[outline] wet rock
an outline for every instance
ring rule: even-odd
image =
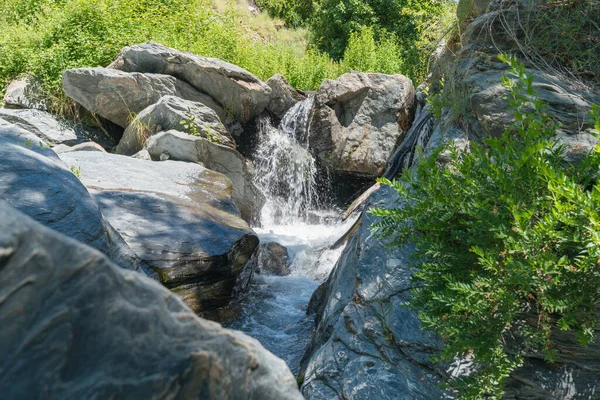
[[[255,268],[257,274],[273,275],[278,276],[286,276],[290,274],[290,263],[289,254],[287,248],[275,242],[268,242],[260,245],[258,249],[250,261]]]
[[[231,200],[231,181],[225,176],[194,163],[172,161],[154,162],[113,154],[94,152],[72,152],[60,154],[66,165],[79,167],[82,182],[87,186],[105,217],[123,238],[136,255],[154,270],[163,284],[174,291],[195,311],[199,313],[224,306],[232,299],[232,291],[238,276],[258,245],[259,240],[255,234],[240,217],[239,212]]]
[[[161,159],[163,154],[168,154],[170,160],[175,160],[200,163],[211,170],[222,173],[232,181],[232,191],[231,198],[239,210],[243,219],[250,223],[259,222],[261,210],[265,201],[264,195],[260,191],[253,183],[251,175],[245,160],[236,150],[210,141],[201,137],[193,136],[174,130],[162,132],[150,138],[146,144],[146,148],[151,156],[156,160]]]
[[[411,125],[415,106],[414,89],[411,81],[406,77],[399,75],[372,74],[354,72],[343,75],[336,80],[326,80],[315,95],[310,131],[310,148],[331,172],[371,177],[379,177],[384,170],[388,159]]]
[[[159,284],[138,274],[118,268],[98,252],[40,225],[0,200],[0,268],[2,275],[0,282],[0,371],[0,389],[5,399],[33,399],[42,397],[56,399],[126,398],[145,399],[235,399],[302,400],[293,376],[284,362],[267,351],[255,340],[239,332],[224,329],[219,324],[201,319]]]
[[[116,263],[124,268],[142,271],[145,266],[131,251],[112,230],[111,226],[104,219],[98,207],[84,186],[69,168],[65,166],[53,151],[35,135],[0,119],[0,193],[0,197],[10,204],[39,222],[56,231],[95,248],[108,256]]]
[[[96,113],[122,127],[126,127],[135,115],[139,113],[149,106],[156,103],[161,97],[168,95],[179,97],[183,99],[201,103],[213,109],[217,113],[222,110],[210,97],[199,92],[186,83],[172,76],[156,74],[130,73],[104,68],[79,68],[64,71],[63,76],[63,88],[67,95],[91,112]]]
[[[267,80],[266,84],[271,88],[271,94],[269,103],[267,109],[277,116],[278,118],[282,119],[286,112],[294,106],[297,102],[304,100],[306,96],[292,87],[287,81],[283,75],[279,74],[276,74]]]
[[[208,94],[238,121],[245,122],[260,114],[269,105],[271,89],[254,75],[239,67],[215,58],[208,58],[180,51],[151,42],[124,48],[115,61],[108,67],[130,72],[156,73],[160,74],[171,75],[186,82],[200,92]]]
[[[212,109],[201,103],[186,100],[172,96],[164,96],[155,103],[147,107],[136,116],[125,130],[124,135],[115,150],[117,154],[132,155],[143,148],[147,140],[156,133],[173,129],[181,131],[190,131],[213,142],[235,148],[235,143],[217,115]]]
[[[385,243],[371,234],[369,227],[374,221],[374,217],[365,213],[356,233],[351,238],[328,280],[312,297],[310,310],[318,312],[316,319],[317,328],[308,350],[303,359],[301,375],[305,376],[301,390],[307,400],[321,399],[442,399],[446,395],[437,384],[446,378],[444,371],[429,362],[429,356],[441,348],[442,343],[437,337],[420,329],[420,323],[415,312],[408,308],[412,271],[407,267],[412,248],[408,246],[397,248],[386,248]],[[397,207],[400,201],[391,188],[385,187],[375,192],[369,200],[366,207]]]
[[[33,78],[28,77],[13,80],[6,89],[4,100],[5,106],[9,108],[18,108],[35,109],[44,111],[48,111],[50,102],[48,97],[44,92],[39,82]]]

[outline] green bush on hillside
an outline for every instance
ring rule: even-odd
[[[394,182],[387,181],[405,200],[402,208],[370,210],[381,219],[371,227],[381,235],[394,238],[393,244],[415,243],[413,306],[418,313],[424,328],[439,333],[446,344],[438,360],[449,361],[457,357],[471,361],[476,370],[469,376],[456,378],[452,383],[465,399],[501,398],[503,383],[512,371],[522,365],[524,352],[539,354],[551,363],[557,356],[551,330],[555,328],[575,332],[583,345],[591,341],[598,323],[597,309],[600,304],[600,186],[596,178],[600,169],[600,148],[588,156],[581,164],[569,165],[563,157],[564,149],[554,141],[557,125],[546,111],[547,105],[537,98],[532,86],[533,76],[525,74],[523,65],[511,58],[510,65],[517,80],[504,79],[503,84],[510,92],[508,99],[517,121],[498,138],[486,138],[482,144],[471,143],[469,151],[460,151],[452,145],[441,148]],[[594,107],[591,114],[600,130],[600,108]],[[438,157],[442,151],[449,155],[449,163],[440,166]]]

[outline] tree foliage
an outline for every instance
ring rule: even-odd
[[[380,219],[372,228],[382,235],[393,237],[396,245],[410,241],[415,244],[414,265],[416,272],[413,306],[418,312],[424,328],[438,332],[446,343],[439,360],[449,361],[457,357],[471,361],[475,371],[471,375],[457,378],[451,383],[466,399],[501,398],[504,380],[522,364],[524,353],[539,353],[549,362],[555,361],[557,355],[551,331],[556,328],[577,333],[582,344],[590,343],[598,323],[597,308],[600,304],[600,184],[596,179],[600,168],[600,152],[598,148],[577,165],[568,164],[564,157],[564,148],[554,140],[557,125],[547,111],[547,105],[537,98],[533,85],[534,77],[525,73],[524,65],[509,59],[515,80],[504,78],[503,83],[510,93],[507,99],[514,112],[515,121],[500,138],[486,138],[482,144],[472,143],[468,151],[460,151],[452,145],[441,148],[395,182],[386,181],[406,200],[402,208],[372,210]],[[594,106],[590,114],[600,130],[600,109]],[[449,163],[440,166],[438,157],[442,151],[449,153]]]

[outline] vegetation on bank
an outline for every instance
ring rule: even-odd
[[[465,399],[501,398],[503,383],[513,370],[523,364],[523,354],[537,353],[551,363],[557,355],[551,330],[558,329],[575,332],[583,345],[594,339],[594,330],[598,325],[597,311],[600,304],[600,185],[596,178],[600,169],[600,146],[577,165],[569,164],[564,158],[564,148],[553,140],[558,125],[546,111],[547,105],[537,98],[532,85],[534,77],[525,73],[524,65],[509,59],[514,79],[505,78],[502,83],[509,91],[508,101],[513,109],[516,121],[498,138],[486,138],[482,144],[471,143],[469,151],[462,151],[451,145],[441,148],[395,182],[386,181],[406,200],[400,209],[372,209],[380,219],[372,228],[400,245],[409,241],[415,244],[414,265],[416,269],[413,303],[425,328],[439,333],[446,343],[439,360],[450,361],[457,357],[473,363],[474,370],[471,376],[455,378],[453,385]],[[600,131],[600,107],[593,107],[590,115]],[[440,166],[441,152],[450,159]]]
[[[348,40],[341,58],[335,59],[309,44],[307,30],[282,28],[264,15],[251,16],[246,1],[186,0],[0,0],[0,26],[4,27],[0,33],[0,87],[5,87],[13,78],[27,73],[40,80],[58,108],[67,102],[61,89],[61,75],[65,68],[107,66],[124,46],[151,41],[204,56],[217,57],[245,68],[264,80],[276,73],[282,73],[294,87],[309,90],[317,89],[324,79],[337,77],[348,70],[405,74],[417,81],[423,80],[427,63],[414,63],[416,52],[422,51],[421,58],[426,60],[434,44],[433,36],[422,35],[423,40],[431,45],[417,50],[406,50],[393,34],[383,36],[379,27],[366,25],[347,32]],[[304,3],[297,1],[299,7]]]

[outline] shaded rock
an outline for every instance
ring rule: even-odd
[[[173,129],[181,131],[194,129],[197,134],[214,142],[235,148],[235,143],[215,112],[210,108],[201,103],[186,100],[172,96],[164,96],[155,103],[149,106],[139,113],[126,129],[122,138],[115,150],[119,154],[131,155],[142,149],[149,138],[160,131]],[[192,125],[193,128],[185,127],[182,123]]]
[[[186,82],[199,91],[210,96],[237,120],[245,122],[260,114],[269,105],[271,89],[254,75],[239,67],[215,58],[207,58],[169,48],[152,42],[123,48],[117,59],[108,67],[130,72],[156,73],[160,74],[171,75]]]
[[[248,169],[245,159],[234,149],[214,143],[201,137],[193,136],[178,131],[173,130],[166,132],[162,132],[150,138],[146,144],[146,148],[151,156],[156,160],[160,159],[163,154],[169,154],[169,159],[182,161],[202,163],[205,167],[225,175],[231,180],[232,184],[231,198],[239,210],[243,219],[250,223],[259,222],[261,210],[265,201],[264,194],[252,183],[252,177]]]
[[[50,102],[48,97],[44,92],[39,82],[30,77],[26,77],[13,80],[6,89],[5,95],[3,100],[6,107],[13,108],[20,108],[35,109],[44,111],[48,111]]]
[[[70,123],[60,120],[48,112],[38,110],[26,109],[0,109],[0,118],[6,121],[16,125],[24,129],[37,136],[44,141],[50,144],[60,144],[73,145],[81,141],[77,133]]]
[[[316,154],[323,164],[336,173],[350,174],[371,177],[380,176],[386,165],[387,160],[410,127],[414,113],[415,98],[412,82],[406,77],[399,75],[370,74],[351,72],[343,75],[336,80],[326,80],[316,92],[310,130],[310,148]]]
[[[104,148],[98,144],[93,142],[84,142],[71,147],[63,145],[56,146],[52,148],[57,154],[62,153],[69,152],[82,151],[86,151],[107,152]]]
[[[279,74],[275,74],[271,78],[267,80],[266,84],[271,88],[271,94],[269,103],[267,109],[281,119],[290,108],[300,101],[304,100],[306,96],[292,87],[287,81],[283,75]]]
[[[15,210],[0,200],[0,220],[4,226],[0,233],[0,298],[2,302],[0,317],[0,388],[5,399],[32,399],[41,397],[55,399],[129,398],[142,399],[234,399],[301,400],[295,380],[285,363],[267,351],[255,340],[239,332],[224,329],[218,324],[201,319],[159,284],[138,274],[118,268],[96,251],[46,228]]]
[[[135,253],[157,273],[162,283],[174,291],[197,313],[226,305],[232,299],[232,291],[237,277],[258,245],[259,239],[241,218],[231,199],[231,181],[223,175],[209,170],[197,164],[173,161],[154,162],[113,154],[94,152],[70,152],[59,155],[68,165],[80,168],[81,180],[87,186],[106,218]]]
[[[35,135],[0,119],[0,193],[0,197],[19,210],[52,229],[81,242],[91,246],[104,253],[120,266],[141,271],[145,266],[115,234],[110,226],[103,218],[98,207],[84,186],[48,146]]]
[[[353,235],[329,278],[313,297],[311,310],[317,310],[317,329],[303,361],[304,382],[301,389],[306,399],[419,399],[423,400],[447,398],[438,385],[446,375],[429,361],[429,356],[441,347],[441,341],[429,332],[422,331],[416,313],[408,308],[411,270],[407,267],[412,248],[408,246],[397,248],[386,248],[385,243],[371,234],[369,227],[375,220],[371,214],[364,213],[358,231]],[[400,201],[391,188],[383,187],[371,196],[366,207],[397,207]]]
[[[268,242],[260,245],[258,249],[253,256],[250,262],[254,267],[257,274],[273,275],[278,276],[286,276],[290,274],[290,263],[289,254],[287,248],[275,242]]]
[[[67,95],[91,112],[96,113],[122,127],[126,127],[133,117],[149,106],[156,103],[161,97],[168,95],[176,96],[184,99],[202,103],[219,113],[223,113],[222,109],[209,97],[199,92],[186,83],[179,80],[172,76],[156,74],[130,73],[104,68],[79,68],[64,71],[63,76],[63,88]]]

